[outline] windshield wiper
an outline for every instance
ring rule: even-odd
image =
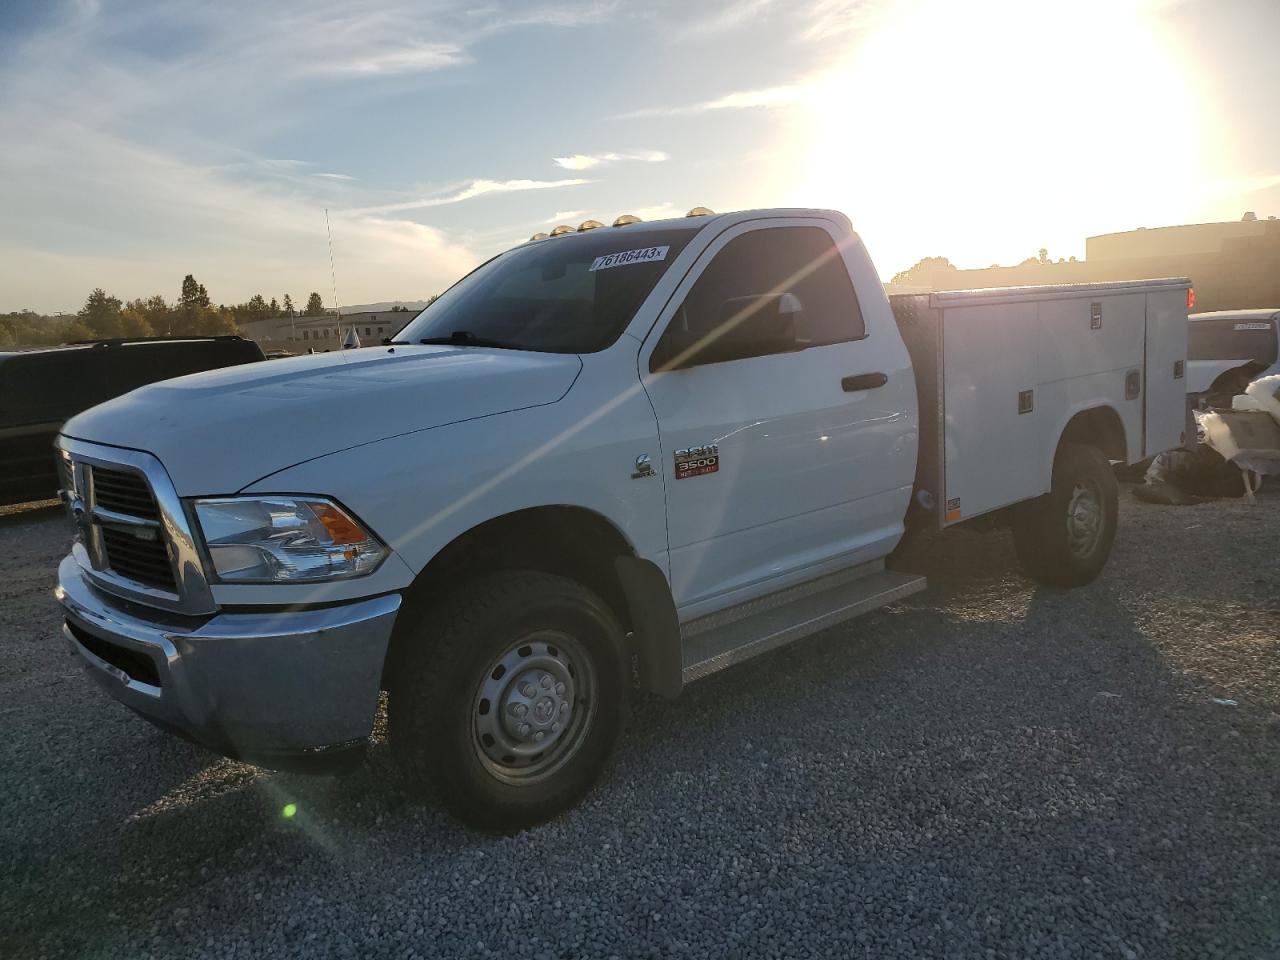
[[[417,343],[427,345],[454,345],[484,347],[504,349],[523,349],[525,348],[507,342],[476,336],[466,330],[455,330],[449,336],[421,338]]]

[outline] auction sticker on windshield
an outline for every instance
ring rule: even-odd
[[[595,271],[620,266],[665,260],[670,246],[663,245],[615,253],[597,257],[590,266],[589,271]]]

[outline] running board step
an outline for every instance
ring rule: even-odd
[[[926,587],[926,577],[880,569],[854,579],[825,577],[825,589],[794,595],[792,591],[783,591],[782,602],[761,607],[760,600],[751,604],[754,610],[745,616],[734,616],[734,608],[689,622],[682,627],[683,645],[682,679],[685,684],[740,662],[919,592]]]

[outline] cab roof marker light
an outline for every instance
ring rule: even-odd
[[[617,217],[611,226],[620,227],[641,222],[641,218],[630,214],[624,214]]]
[[[700,206],[695,206],[686,215],[686,217],[715,216],[714,211],[706,207]]]
[[[588,219],[578,226],[578,232],[585,232],[603,227],[605,224],[593,219]]]
[[[562,224],[557,226],[551,230],[549,236],[553,238],[570,234],[576,232],[572,226]]]
[[[531,236],[529,242],[534,242],[543,240],[548,239],[548,234],[544,232],[538,232]]]

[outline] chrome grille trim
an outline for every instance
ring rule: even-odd
[[[142,470],[132,466],[109,466],[99,460],[85,460],[82,469],[88,485],[80,495],[88,525],[81,528],[95,570],[120,582],[178,598],[178,590],[168,543],[161,529],[158,507],[147,476]],[[147,542],[133,542],[137,535],[150,536]]]
[[[122,598],[172,612],[193,615],[211,614],[217,610],[206,578],[189,519],[169,477],[157,458],[144,452],[102,445],[60,436],[56,445],[70,461],[72,487],[62,493],[80,533],[72,552],[86,579],[99,590]],[[167,545],[175,589],[164,589],[122,576],[111,569],[100,535],[103,526],[125,529],[142,526],[155,527]],[[93,473],[96,466],[114,473],[136,473],[149,486],[157,515],[155,519],[95,506],[93,494]]]
[[[132,514],[126,514],[105,508],[101,504],[97,495],[98,491],[95,480],[93,502],[93,517],[99,523],[107,526],[152,529],[159,530],[161,525],[158,519],[150,519]]]

